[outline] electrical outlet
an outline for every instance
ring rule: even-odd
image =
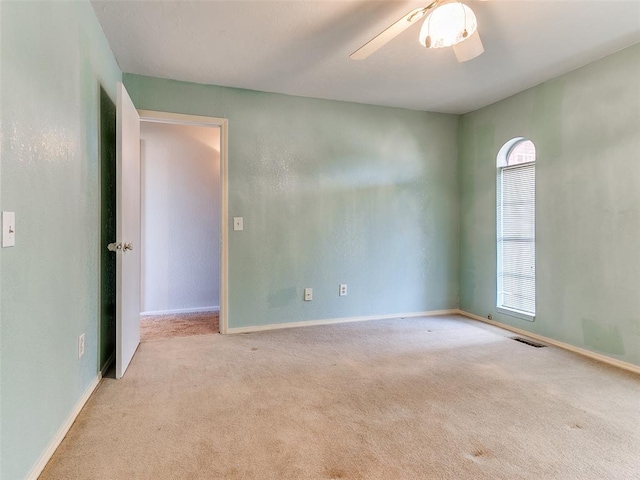
[[[84,355],[85,349],[85,335],[83,332],[78,338],[78,358],[80,359]]]
[[[347,296],[347,284],[340,284],[339,287],[339,296]]]
[[[304,301],[312,301],[313,299],[313,289],[311,288],[305,288],[304,291]]]

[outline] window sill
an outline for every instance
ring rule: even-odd
[[[524,320],[531,322],[535,322],[535,314],[526,313],[521,311],[510,309],[503,307],[496,307],[498,312],[503,314]]]

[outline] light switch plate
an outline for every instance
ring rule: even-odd
[[[243,229],[243,217],[234,217],[233,227],[234,231],[242,231]]]
[[[10,247],[15,246],[15,212],[2,212],[2,247]]]
[[[305,288],[304,291],[304,301],[312,301],[313,299],[313,289],[311,288]]]

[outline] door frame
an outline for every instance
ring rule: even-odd
[[[222,118],[146,110],[137,110],[141,121],[159,123],[210,127],[220,127],[220,193],[221,197],[220,206],[220,293],[219,329],[221,334],[228,334],[228,119]]]

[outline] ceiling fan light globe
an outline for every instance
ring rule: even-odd
[[[466,62],[480,56],[484,52],[484,48],[478,32],[477,31],[463,42],[457,44],[452,47],[458,62]]]
[[[441,48],[456,45],[475,33],[477,29],[477,20],[474,13],[467,5],[457,2],[442,5],[438,7],[429,14],[425,20],[421,29],[419,40],[422,45],[428,48]],[[428,37],[431,39],[430,45],[425,44]]]

